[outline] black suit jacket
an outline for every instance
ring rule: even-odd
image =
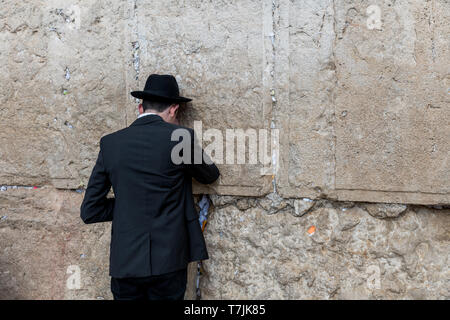
[[[194,130],[167,123],[160,116],[148,115],[134,121],[129,127],[103,137],[100,141],[100,149],[97,161],[92,171],[81,207],[81,218],[86,224],[108,221],[112,221],[110,256],[110,275],[117,278],[138,277],[163,274],[186,267],[188,262],[208,259],[208,254],[195,207],[192,192],[192,177],[201,183],[208,184],[214,182],[219,176],[219,171],[215,165],[205,163],[197,164],[193,163],[194,149]],[[172,141],[172,133],[180,127],[188,130],[191,141],[191,163],[175,164],[171,158],[172,148],[183,140]],[[112,185],[115,198],[106,198]]]

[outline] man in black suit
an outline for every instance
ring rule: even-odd
[[[90,177],[81,208],[81,217],[85,224],[112,221],[110,260],[111,289],[115,299],[183,299],[185,294],[188,262],[208,259],[208,254],[195,207],[192,192],[192,177],[202,184],[209,184],[217,180],[220,174],[217,168],[196,143],[193,130],[178,125],[177,112],[180,102],[187,102],[192,100],[179,96],[178,84],[173,76],[165,75],[151,75],[147,80],[144,91],[136,91],[131,93],[134,97],[143,99],[143,103],[139,106],[139,118],[128,127],[101,138],[99,155]],[[112,186],[116,198],[106,198]],[[198,161],[194,155],[199,152],[202,158]]]

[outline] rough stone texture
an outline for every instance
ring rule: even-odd
[[[0,299],[111,299],[109,269],[110,223],[86,225],[82,222],[79,216],[79,210],[83,194],[71,191],[60,191],[49,187],[29,190],[15,189],[0,192]],[[189,268],[188,287],[186,293],[186,299],[196,299],[195,288],[196,265],[191,264]],[[81,285],[79,289],[72,289],[67,283],[72,275],[70,266],[79,266]]]
[[[334,117],[334,102],[335,72],[334,41],[335,37],[334,24],[335,13],[332,0],[320,0],[318,1],[281,1],[278,10],[274,13],[281,21],[276,30],[279,45],[282,49],[277,55],[275,81],[277,85],[279,116],[277,118],[280,129],[281,159],[278,181],[278,190],[283,197],[308,197],[315,198],[325,195],[333,198],[335,160],[334,156],[335,136],[333,127]]]
[[[271,97],[264,93],[270,90],[264,87],[263,77],[264,61],[263,24],[264,20],[263,6],[260,0],[220,1],[192,1],[184,3],[177,1],[156,1],[140,4],[136,10],[136,28],[134,36],[139,44],[139,80],[136,88],[143,87],[148,74],[157,72],[177,75],[184,95],[194,99],[183,122],[193,127],[193,120],[203,120],[203,131],[212,128],[221,130],[224,141],[227,128],[256,129],[269,127],[271,116],[270,112],[271,104],[266,105],[265,101]],[[221,166],[222,172],[219,185],[215,184],[209,192],[239,195],[257,195],[269,192],[271,177],[261,176],[260,171],[261,167],[257,165],[235,165],[227,163]],[[198,192],[209,189],[196,185]]]
[[[298,199],[294,200],[294,210],[293,214],[296,216],[302,216],[308,212],[314,206],[315,202],[310,199],[306,198],[302,199]]]
[[[450,299],[449,267],[450,235],[450,209],[437,210],[420,206],[411,206],[402,214],[395,218],[381,220],[370,215],[365,209],[365,204],[319,201],[310,212],[302,217],[296,217],[292,207],[271,215],[258,206],[240,210],[233,203],[215,209],[206,229],[206,239],[211,258],[204,263],[207,274],[201,281],[202,298],[207,299]],[[379,287],[372,285],[371,278],[379,272]],[[313,225],[316,232],[308,233]],[[381,203],[380,211],[386,210]]]
[[[206,230],[211,259],[204,264],[209,274],[201,281],[205,298],[449,298],[448,263],[450,183],[449,169],[450,3],[446,0],[386,0],[375,3],[381,10],[381,28],[370,30],[367,25],[367,1],[331,0],[150,1],[4,0],[0,14],[0,185],[48,186],[39,190],[0,190],[0,298],[93,299],[110,298],[107,268],[109,234],[108,225],[84,226],[78,216],[82,194],[53,188],[74,189],[85,186],[95,161],[100,137],[131,124],[135,120],[137,103],[128,92],[142,88],[149,73],[172,73],[178,78],[183,95],[195,98],[183,112],[182,123],[192,126],[195,120],[203,120],[203,129],[218,128],[225,139],[226,129],[279,129],[279,160],[272,149],[275,168],[261,175],[262,165],[219,165],[222,175],[219,182],[207,187],[195,185],[195,193],[213,193],[211,219]],[[82,274],[82,290],[66,290],[67,266],[79,264]],[[369,291],[367,281],[370,266],[380,267],[382,288]],[[190,265],[188,297],[195,297],[195,265]],[[435,209],[407,204],[436,205]]]
[[[336,72],[337,81],[336,90],[336,189],[349,190],[347,197],[359,190],[375,190],[373,199],[377,199],[376,192],[392,192],[392,198],[398,193],[409,199],[417,199],[417,203],[449,202],[450,174],[448,159],[450,147],[449,130],[450,104],[449,85],[450,55],[449,37],[450,33],[450,3],[446,1],[385,1],[380,5],[383,20],[381,31],[364,29],[366,3],[362,1],[346,1],[337,7]],[[416,194],[421,194],[420,198],[427,198],[420,201]]]
[[[125,105],[126,101],[122,29],[120,18],[120,1],[98,1],[94,3],[58,1],[2,1],[2,11],[0,15],[0,63],[2,67],[0,97],[1,116],[0,121],[0,183],[12,185],[43,185],[50,184],[60,188],[76,188],[86,183],[98,153],[98,143],[101,136],[125,126]],[[72,5],[77,5],[80,10],[80,28],[75,24]]]
[[[401,214],[407,210],[407,206],[402,204],[367,204],[365,207],[369,214],[377,218],[393,218],[397,217]]]
[[[449,145],[449,108],[448,79],[449,61],[450,7],[448,1],[385,1],[376,3],[381,11],[382,30],[368,28],[366,10],[369,4],[365,1],[342,1],[320,0],[316,1],[280,1],[276,14],[279,19],[278,33],[280,52],[276,61],[278,70],[275,81],[278,82],[281,138],[281,168],[278,181],[280,194],[285,197],[325,197],[341,200],[428,204],[449,202],[449,189],[450,173],[448,161]]]
[[[85,227],[79,216],[79,209],[81,201],[81,195],[75,192],[43,188],[34,190],[10,190],[0,193],[0,214],[3,218],[0,223],[1,252],[0,257],[1,272],[0,285],[1,299],[95,299],[99,297],[110,298],[108,269],[110,229],[109,224],[99,224]],[[81,290],[69,290],[65,284],[70,275],[66,272],[71,265],[79,266],[81,273]]]
[[[259,198],[214,196],[206,231],[206,238],[210,259],[203,263],[207,273],[201,280],[202,297],[207,299],[242,298],[280,299],[377,298],[450,298],[450,291],[448,263],[450,244],[450,209],[435,210],[428,207],[365,203],[317,201],[301,218],[295,211],[297,199],[284,199],[282,206],[275,204],[268,208],[279,208],[275,213],[265,209],[276,197]],[[47,187],[27,190],[15,189],[0,192],[0,299],[110,299],[108,264],[110,232],[109,224],[84,225],[79,218],[79,210],[82,194],[74,191],[62,191]],[[69,278],[68,266],[79,266],[81,273],[81,288],[77,290],[68,289],[66,285]],[[186,299],[195,299],[196,264],[189,265],[189,277]],[[373,290],[366,285],[373,266],[379,266],[381,288]],[[315,225],[315,233],[309,236],[308,229]]]
[[[99,137],[133,123],[136,115],[136,101],[128,94],[132,90],[142,89],[149,73],[172,73],[179,80],[183,94],[194,99],[184,112],[183,123],[192,126],[195,119],[203,121],[203,132],[212,127],[221,131],[225,151],[226,129],[279,129],[279,160],[274,157],[275,167],[262,175],[262,164],[248,164],[221,164],[222,175],[218,183],[206,187],[195,184],[195,191],[240,196],[264,196],[276,189],[282,198],[324,198],[354,201],[431,204],[449,204],[449,93],[449,64],[450,4],[445,0],[421,1],[380,1],[382,29],[368,29],[367,2],[340,0],[291,1],[287,0],[201,1],[98,1],[91,3],[76,0],[20,1],[3,1],[0,15],[1,111],[0,184],[47,185],[73,189],[85,185],[97,155]],[[206,136],[204,146],[211,142]]]

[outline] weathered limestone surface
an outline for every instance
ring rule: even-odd
[[[448,261],[450,249],[450,209],[435,210],[427,207],[361,203],[301,200],[310,205],[309,211],[300,216],[298,199],[257,198],[214,196],[212,200],[215,206],[211,211],[206,231],[206,238],[210,259],[204,262],[207,273],[201,280],[202,297],[207,299],[240,298],[284,299],[317,298],[450,298]],[[11,189],[0,192],[0,299],[111,299],[108,273],[110,230],[109,224],[84,225],[79,218],[79,210],[82,194],[71,191],[62,191],[51,188],[30,189]],[[195,264],[191,264],[186,299],[195,299]],[[68,270],[74,266],[80,269],[80,290],[66,286],[72,275]],[[380,288],[371,289],[368,285],[368,278],[380,271]],[[312,225],[317,229],[311,236],[308,231]]]
[[[182,123],[191,126],[200,119],[204,130],[213,128],[221,132],[225,158],[227,129],[279,129],[279,160],[271,149],[276,171],[261,172],[261,163],[242,165],[218,164],[222,173],[219,182],[207,187],[195,185],[195,193],[215,193],[207,230],[207,241],[211,258],[205,264],[208,274],[201,282],[203,298],[450,298],[449,239],[450,169],[449,165],[450,117],[450,3],[446,0],[378,0],[381,27],[369,28],[368,1],[336,0],[143,1],[3,0],[0,15],[0,185],[45,186],[36,190],[10,189],[0,192],[0,299],[90,299],[111,298],[108,273],[109,224],[84,226],[78,216],[83,193],[65,190],[85,187],[97,156],[99,138],[133,123],[138,105],[128,92],[142,89],[149,73],[171,73],[177,77],[183,95],[194,98],[183,113]],[[71,290],[66,286],[68,266],[81,267],[81,290]],[[195,265],[190,265],[188,298],[195,297]],[[367,282],[380,271],[380,288]],[[204,148],[212,141],[204,136]]]
[[[0,192],[0,299],[111,299],[109,265],[110,223],[85,225],[80,218],[79,210],[83,194],[71,191],[62,191],[51,188],[30,189],[32,190],[14,189]],[[192,264],[189,269],[188,285],[185,299],[195,299],[195,283],[196,267]],[[73,279],[75,268],[79,268],[80,284],[78,289]]]
[[[269,89],[264,87],[263,77],[264,49],[263,37],[264,7],[260,0],[243,0],[245,1],[218,2],[192,1],[184,3],[177,1],[155,1],[140,4],[136,11],[136,29],[132,36],[139,45],[137,52],[140,58],[138,69],[139,75],[138,88],[143,87],[149,73],[165,73],[177,75],[184,95],[194,99],[194,103],[190,105],[183,122],[193,128],[193,121],[200,119],[203,123],[203,130],[213,128],[221,130],[224,142],[226,128],[256,129],[269,127],[271,116],[270,112],[271,104],[266,105],[265,101],[270,97],[266,94]],[[212,192],[242,195],[257,195],[269,192],[271,178],[260,174],[260,165],[235,165],[228,163],[222,166],[222,174],[219,185],[213,187]],[[204,189],[197,185],[199,192]]]
[[[0,15],[1,113],[0,126],[0,183],[6,185],[52,185],[59,188],[77,188],[85,185],[97,155],[99,137],[133,123],[137,104],[128,92],[142,88],[150,73],[172,73],[179,80],[183,94],[194,99],[184,112],[183,123],[192,126],[195,119],[203,122],[203,132],[211,127],[220,131],[223,148],[220,182],[208,187],[195,186],[195,191],[230,195],[263,196],[273,191],[273,181],[281,197],[296,198],[305,197],[360,201],[427,204],[449,203],[449,77],[450,4],[446,1],[387,1],[377,4],[380,11],[380,27],[370,28],[366,1],[327,0],[307,1],[270,0],[220,1],[98,1],[91,3],[76,0],[19,1],[3,1]],[[274,161],[279,170],[261,173],[262,164],[249,164],[250,153],[244,166],[226,163],[226,129],[279,129],[279,159]],[[214,138],[204,136],[204,147]]]
[[[288,202],[285,208],[274,214],[268,214],[260,201],[248,202],[249,206],[239,208],[239,198],[226,202],[220,197],[213,197],[213,202],[217,205],[207,225],[206,236],[210,258],[204,264],[207,274],[201,281],[202,298],[207,299],[450,299],[449,267],[450,237],[450,209],[437,210],[420,206],[411,206],[395,217],[380,219],[374,217],[366,211],[365,205],[378,206],[374,204],[317,201],[311,211],[302,217],[296,215],[294,206]],[[380,211],[386,211],[386,205],[380,204]],[[310,227],[315,227],[314,233]]]
[[[278,184],[280,194],[285,197],[305,196],[314,198],[324,195],[333,197],[335,164],[334,151],[335,139],[333,127],[334,117],[334,103],[335,71],[334,42],[335,37],[334,24],[335,13],[332,0],[321,0],[317,1],[281,1],[278,13],[281,21],[276,34],[279,40],[279,44],[283,49],[277,56],[276,82],[278,95],[279,122],[281,143],[281,167],[279,171]]]
[[[75,188],[85,184],[98,152],[98,140],[105,134],[122,128],[125,124],[125,110],[126,94],[125,90],[123,40],[122,35],[121,6],[119,1],[98,1],[94,3],[82,1],[9,1],[3,1],[0,17],[0,80],[1,84],[0,101],[1,114],[0,121],[0,180],[2,184],[17,185],[43,185],[50,184],[60,188]],[[80,8],[79,15],[75,8]]]
[[[364,14],[367,5],[361,1],[350,1],[337,7],[336,61],[336,153],[336,190],[346,190],[346,201],[361,190],[374,190],[373,196],[365,200],[372,201],[377,199],[377,191],[392,192],[391,198],[398,196],[421,203],[448,202],[450,187],[450,169],[448,159],[450,148],[450,97],[449,92],[450,48],[449,44],[450,26],[450,3],[446,1],[385,1],[381,7],[383,20],[381,30],[370,30],[364,26],[367,19]]]
[[[79,216],[79,209],[82,197],[79,193],[68,191],[59,191],[47,188],[33,190],[9,190],[0,193],[0,214],[2,218],[0,225],[1,252],[0,257],[1,272],[0,277],[1,294],[0,298],[5,299],[95,299],[99,297],[110,298],[108,270],[110,229],[109,224],[99,224],[85,227]],[[69,266],[78,266],[80,270],[81,290],[69,290],[66,285],[67,281],[71,274],[67,274]]]
[[[428,204],[449,202],[449,189],[450,173],[448,161],[450,135],[449,118],[449,60],[450,9],[448,1],[385,1],[377,4],[380,11],[381,29],[371,29],[368,24],[367,1],[280,1],[278,35],[280,49],[277,78],[281,97],[278,102],[280,111],[279,124],[282,136],[282,166],[279,177],[279,192],[286,197],[308,196],[360,201],[417,203]]]

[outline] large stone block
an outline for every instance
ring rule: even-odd
[[[228,163],[225,156],[226,148],[226,129],[266,129],[270,128],[271,113],[270,90],[266,81],[268,71],[264,70],[266,66],[267,46],[271,44],[265,33],[265,25],[272,24],[270,12],[271,1],[244,0],[244,1],[211,2],[199,1],[182,2],[176,1],[156,1],[138,3],[135,9],[135,27],[131,30],[134,41],[135,54],[139,57],[138,64],[133,72],[139,77],[135,88],[142,88],[148,75],[152,73],[166,73],[175,75],[180,83],[183,95],[193,98],[193,102],[188,104],[183,123],[194,128],[194,121],[202,121],[203,132],[211,128],[219,130],[222,134],[223,162],[219,164],[222,174],[219,182],[208,189],[196,184],[196,192],[213,192],[240,195],[261,195],[270,191],[272,176],[261,175],[261,165],[247,163],[242,165]],[[213,141],[205,141],[204,146],[208,144]],[[234,158],[238,153],[235,148]]]
[[[281,195],[285,197],[318,197],[324,194],[331,198],[334,190],[334,169],[335,165],[334,152],[335,139],[333,126],[334,116],[334,100],[333,91],[335,86],[334,27],[335,14],[332,0],[321,0],[319,1],[280,1],[278,12],[280,22],[276,34],[278,40],[276,50],[276,74],[275,78],[277,96],[278,124],[280,131],[281,146],[280,155],[280,167],[277,179],[277,186]]]
[[[449,107],[450,100],[448,71],[450,67],[450,52],[448,38],[445,34],[449,35],[450,4],[446,1],[386,1],[379,6],[381,22],[380,29],[368,29],[365,1],[343,2],[337,9],[336,70],[335,106],[336,110],[336,187],[340,199],[355,200],[430,203],[448,203],[450,199],[450,170],[448,159],[450,147]]]
[[[1,116],[0,121],[0,180],[2,184],[17,185],[53,185],[60,188],[76,188],[86,183],[98,153],[98,142],[101,136],[124,126],[126,122],[125,113],[126,94],[125,89],[125,59],[123,49],[123,9],[120,1],[100,1],[94,2],[53,0],[49,1],[3,1],[0,19],[0,80],[2,84],[0,91]]]
[[[110,224],[98,224],[90,226],[85,226],[79,217],[79,211],[82,195],[72,191],[59,191],[48,188],[25,190],[13,189],[0,192],[0,244],[0,260],[1,270],[0,277],[0,299],[104,299],[111,298],[108,272],[109,254]],[[72,272],[77,272],[80,280],[79,289],[71,276],[77,276]]]
[[[304,216],[297,217],[293,206],[274,214],[269,214],[258,204],[245,210],[239,210],[235,203],[216,208],[209,220],[206,231],[206,239],[210,259],[204,262],[206,273],[201,282],[203,299],[450,299],[448,281],[448,263],[450,244],[450,210],[435,210],[424,207],[412,207],[395,218],[379,219],[369,214],[362,205],[322,202]]]
[[[449,54],[448,37],[442,36],[449,33],[449,5],[447,1],[428,2],[387,1],[379,5],[381,29],[372,28],[373,11],[367,13],[368,3],[361,1],[280,1],[277,38],[277,71],[275,79],[279,94],[277,109],[281,139],[281,162],[277,183],[280,194],[285,197],[326,197],[342,200],[433,204],[450,202],[448,153],[449,149],[449,108],[448,82]]]

